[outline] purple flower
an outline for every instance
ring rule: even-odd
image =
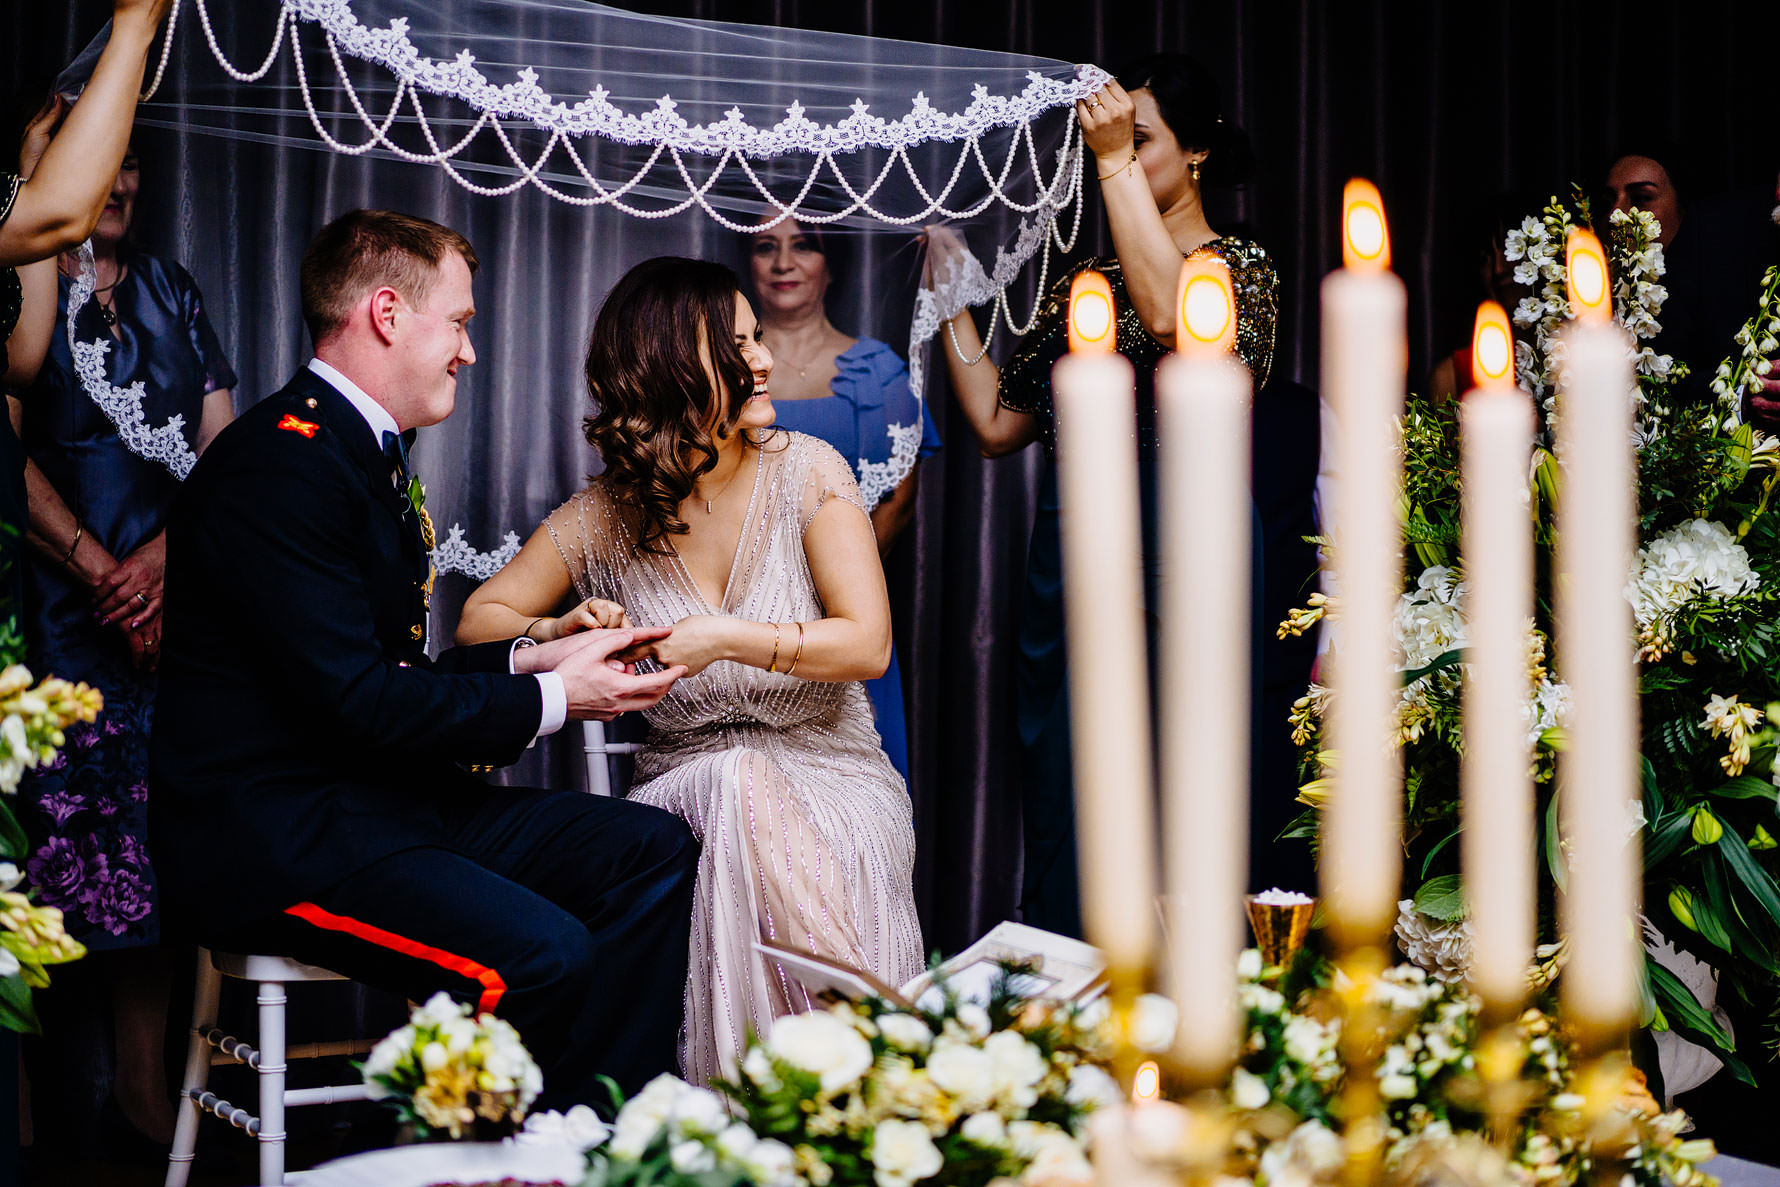
[[[146,803],[149,795],[149,788],[146,781],[139,781],[129,786],[130,799],[136,803]]]
[[[142,839],[132,833],[122,833],[118,838],[118,845],[115,851],[116,858],[121,862],[139,869],[148,867],[149,861],[147,849]]]
[[[91,852],[84,855],[68,837],[52,836],[32,857],[27,865],[27,874],[32,884],[38,889],[40,901],[68,912],[78,904],[80,895],[89,879],[103,880],[108,873],[108,859],[102,854]]]
[[[40,769],[46,771],[58,771],[64,769],[68,766],[69,759],[66,751],[59,751],[53,760],[43,765]]]
[[[118,724],[114,719],[107,718],[102,725],[103,732],[105,736],[114,736],[123,733],[123,727]]]
[[[39,799],[39,809],[53,821],[57,829],[62,828],[71,817],[82,810],[86,806],[84,797],[61,789]]]
[[[91,749],[99,744],[101,737],[99,732],[89,727],[73,737],[73,744],[84,749]]]
[[[130,925],[147,917],[154,907],[148,882],[134,870],[121,868],[106,876],[90,881],[80,893],[79,900],[90,922],[116,936],[122,936]]]

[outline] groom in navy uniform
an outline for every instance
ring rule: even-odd
[[[290,955],[421,1001],[439,990],[512,1021],[544,1071],[547,1105],[604,1100],[595,1077],[610,1074],[627,1092],[675,1065],[697,844],[680,819],[651,807],[585,794],[490,786],[461,770],[508,764],[567,720],[602,719],[653,705],[685,669],[640,676],[614,656],[666,629],[591,632],[536,646],[527,638],[449,650],[431,660],[424,649],[432,533],[406,459],[413,429],[443,421],[453,409],[458,369],[476,360],[468,335],[476,255],[460,234],[431,222],[387,211],[353,211],[324,228],[301,264],[301,299],[316,358],[279,393],[254,406],[215,439],[185,484],[169,520],[165,632],[151,753],[153,843],[168,918],[213,948]]]

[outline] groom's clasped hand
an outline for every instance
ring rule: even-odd
[[[537,646],[516,650],[513,659],[515,673],[555,672],[562,680],[567,698],[568,719],[610,721],[621,713],[649,709],[688,671],[684,665],[671,666],[654,673],[638,674],[626,658],[670,636],[671,627],[635,627],[614,630],[594,629],[568,634]]]

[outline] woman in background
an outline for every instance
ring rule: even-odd
[[[146,845],[147,755],[159,645],[165,553],[164,522],[180,483],[165,463],[132,452],[76,371],[67,338],[68,301],[81,262],[72,254],[62,256],[56,329],[36,382],[8,402],[11,420],[25,447],[29,513],[24,632],[32,668],[101,688],[107,704],[97,724],[72,728],[58,763],[28,773],[19,791],[32,850],[25,868],[43,903],[61,908],[69,931],[93,953],[64,979],[93,979],[113,1015],[117,1069],[112,1091],[125,1123],[154,1141],[170,1140],[172,1115],[162,1068],[162,1041],[171,975],[160,942],[154,871]],[[97,274],[95,292],[75,316],[74,336],[80,343],[105,342],[103,382],[125,390],[140,382],[146,423],[155,427],[183,417],[192,450],[200,452],[233,415],[234,373],[209,322],[197,286],[180,264],[138,251],[130,236],[140,184],[137,156],[127,151],[91,239]]]
[[[1102,190],[1116,256],[1086,260],[1056,282],[1012,360],[1000,369],[982,353],[982,340],[967,309],[951,319],[956,345],[942,332],[940,345],[959,405],[985,457],[1003,456],[1041,439],[1052,450],[1051,371],[1067,347],[1067,296],[1075,274],[1092,267],[1108,277],[1116,306],[1118,349],[1135,364],[1142,489],[1146,600],[1154,624],[1156,566],[1154,368],[1173,345],[1176,291],[1183,257],[1215,254],[1230,267],[1238,309],[1236,344],[1259,392],[1267,381],[1272,362],[1277,303],[1277,276],[1265,250],[1251,241],[1217,235],[1206,220],[1201,187],[1245,182],[1254,166],[1246,135],[1222,118],[1217,90],[1203,66],[1182,54],[1147,57],[1120,71],[1116,81],[1077,106],[1085,143]],[[1081,934],[1067,687],[1058,492],[1054,465],[1043,469],[1023,597],[1016,664],[1016,716],[1023,753],[1024,880],[1021,917],[1030,924],[1071,935]],[[935,227],[928,232],[932,274],[946,275],[950,259],[965,250],[954,232]],[[1261,555],[1258,521],[1253,557]],[[1264,625],[1256,614],[1256,642]]]

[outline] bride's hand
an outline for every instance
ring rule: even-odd
[[[632,662],[647,655],[664,667],[685,666],[688,675],[697,675],[712,663],[726,657],[730,640],[730,628],[735,620],[711,615],[694,615],[680,620],[673,625],[670,636],[638,646],[615,657]]]
[[[533,633],[542,643],[592,629],[629,629],[634,625],[621,605],[605,599],[589,598],[562,616],[546,619],[533,628]]]

